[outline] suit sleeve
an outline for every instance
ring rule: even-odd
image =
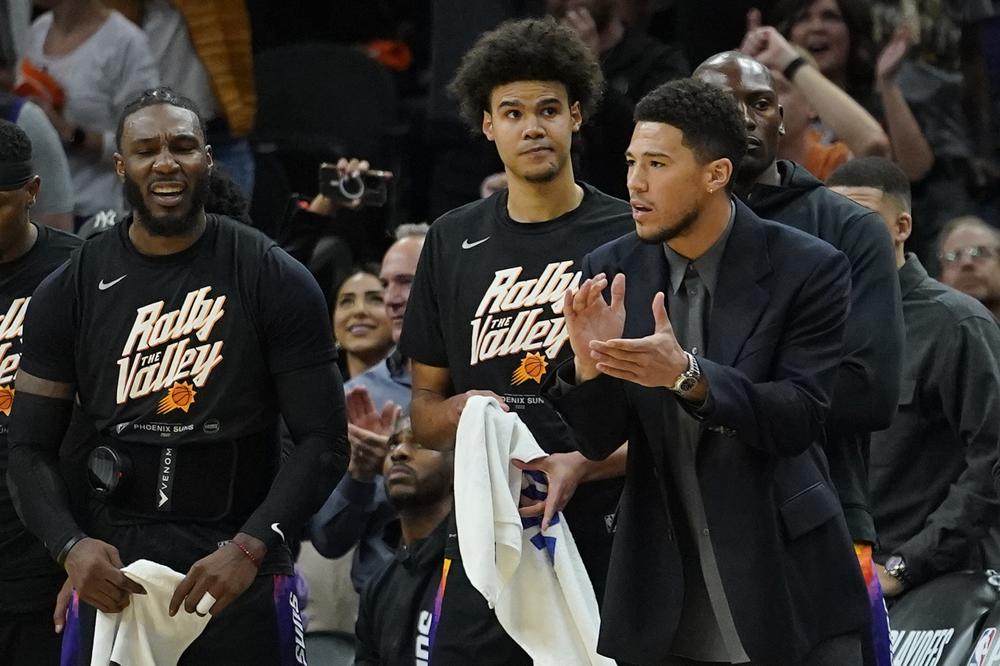
[[[824,425],[830,402],[829,397],[841,356],[850,282],[849,264],[843,254],[838,252],[818,261],[812,273],[799,288],[774,355],[772,381],[755,383],[738,369],[700,358],[701,369],[708,381],[711,403],[702,413],[707,426],[720,426],[734,429],[743,443],[771,454],[793,456],[801,453],[814,443],[824,441]]]
[[[541,388],[541,393],[560,413],[574,432],[577,447],[584,456],[592,460],[602,460],[608,457],[628,439],[629,407],[623,381],[604,374],[575,386],[575,368],[571,358],[559,366],[556,372],[552,373]],[[587,279],[595,274],[591,264],[591,257],[587,254],[582,263],[582,279]],[[602,269],[612,278],[616,271]],[[608,291],[604,297],[610,298]]]
[[[842,247],[851,263],[850,313],[845,327],[843,357],[833,390],[829,420],[832,426],[853,431],[873,432],[887,428],[891,425],[899,398],[903,350],[905,335],[897,267],[892,242],[884,225],[874,212],[857,219],[848,229]]]
[[[312,519],[310,525],[310,538],[317,551],[325,557],[330,558],[341,557],[358,544],[368,531],[369,524],[385,498],[377,492],[377,484],[382,483],[382,477],[378,475],[371,481],[367,482],[355,480],[350,474],[345,474],[323,506]]]
[[[950,487],[944,500],[925,520],[923,529],[895,550],[906,560],[908,576],[913,584],[918,584],[934,576],[953,570],[963,563],[989,525],[993,524],[1000,507],[994,491],[991,470],[995,470],[1000,433],[1000,386],[997,382],[1000,372],[994,353],[1000,348],[1000,330],[993,321],[974,317],[961,321],[948,334],[934,360],[932,374],[944,417],[964,448],[966,467]]]

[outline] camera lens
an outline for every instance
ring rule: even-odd
[[[339,190],[344,199],[352,201],[358,200],[364,195],[365,187],[363,179],[359,176],[344,175],[339,182]]]

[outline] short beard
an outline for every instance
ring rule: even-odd
[[[694,224],[700,214],[700,210],[693,208],[683,215],[679,223],[673,226],[661,229],[652,237],[648,238],[640,237],[643,242],[650,244],[658,244],[665,243],[688,232]]]
[[[525,175],[524,178],[528,183],[542,184],[552,182],[561,173],[565,166],[565,160],[558,162],[551,168],[544,172],[539,174]]]
[[[124,192],[126,200],[138,215],[137,219],[150,235],[162,237],[174,237],[187,235],[194,230],[197,225],[209,192],[209,182],[207,177],[202,177],[193,183],[190,204],[186,212],[157,218],[153,216],[145,202],[138,184],[126,176],[124,183]]]

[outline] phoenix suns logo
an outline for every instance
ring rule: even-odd
[[[493,280],[482,299],[471,322],[472,335],[471,366],[501,356],[523,356],[511,379],[512,385],[519,385],[529,381],[540,383],[548,367],[548,359],[555,359],[568,339],[568,332],[561,311],[564,292],[578,288],[582,273],[571,271],[573,260],[548,263],[539,277],[522,279],[523,266],[496,271]]]
[[[206,287],[188,292],[180,309],[164,312],[165,302],[160,301],[138,308],[135,320],[122,351],[122,358],[118,361],[119,375],[116,398],[118,404],[145,397],[155,392],[166,390],[158,403],[157,414],[166,414],[178,409],[187,412],[195,401],[196,389],[204,386],[210,375],[223,359],[223,341],[209,341],[212,330],[224,315],[226,296],[210,297],[211,287]]]
[[[0,415],[9,416],[15,391],[13,385],[21,354],[14,351],[15,343],[19,343],[22,333],[22,328],[30,297],[26,297],[13,300],[7,311],[0,318]]]

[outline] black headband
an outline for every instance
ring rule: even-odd
[[[34,175],[31,162],[30,160],[16,162],[0,162],[0,191],[10,191],[18,189],[24,186]]]

